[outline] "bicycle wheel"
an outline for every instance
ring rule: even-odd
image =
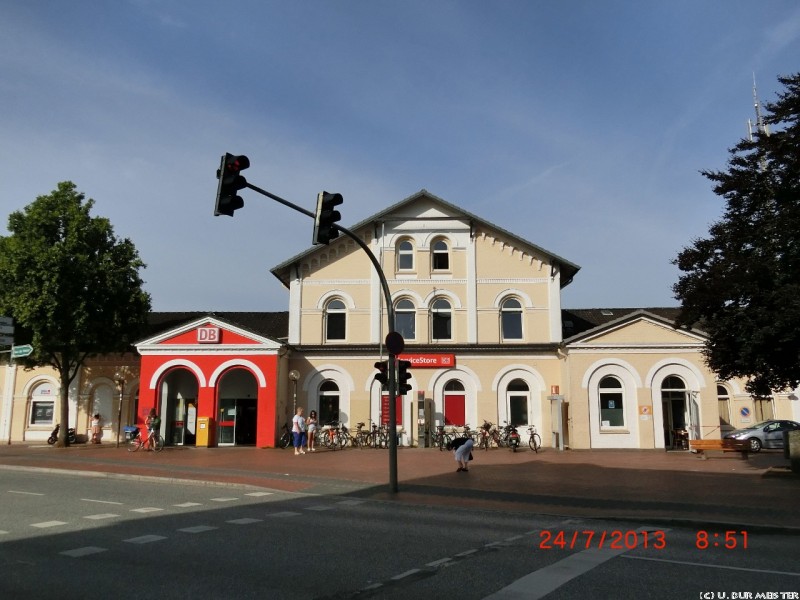
[[[284,449],[291,446],[292,441],[292,437],[290,432],[284,432],[279,441],[279,447]]]
[[[531,449],[538,453],[538,450],[541,446],[541,439],[539,435],[533,432],[529,439],[529,445]]]
[[[163,450],[165,442],[163,437],[159,434],[155,434],[153,438],[153,449],[155,452],[159,452]]]
[[[141,448],[142,444],[141,435],[137,433],[137,435],[130,439],[127,445],[127,450],[130,452],[136,452]]]

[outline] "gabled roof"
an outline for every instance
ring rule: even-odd
[[[623,324],[645,317],[677,329],[675,323],[681,309],[680,307],[651,307],[647,308],[604,308],[582,309],[562,309],[562,332],[565,343],[571,343],[597,334],[603,331],[618,327]],[[705,336],[701,330],[697,329],[687,330],[697,335]]]
[[[148,314],[147,333],[147,339],[164,332],[176,329],[205,317],[210,317],[269,339],[276,341],[286,340],[288,333],[289,315],[288,311],[276,312],[190,311],[192,312],[152,312]]]
[[[372,224],[386,219],[403,208],[412,204],[423,198],[428,199],[455,213],[460,213],[465,219],[501,233],[521,245],[526,246],[547,257],[552,262],[559,266],[562,274],[561,283],[562,288],[570,283],[581,267],[534,244],[527,240],[496,225],[456,205],[450,203],[423,189],[418,192],[348,228],[352,232],[356,233],[361,229]],[[319,247],[313,246],[272,268],[270,272],[288,288],[290,282],[286,276],[288,267],[318,251]]]

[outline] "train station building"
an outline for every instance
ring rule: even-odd
[[[719,381],[703,362],[704,331],[674,327],[677,308],[564,309],[560,291],[580,275],[578,265],[423,190],[350,227],[381,265],[388,284],[395,317],[394,329],[406,340],[401,358],[412,361],[411,393],[395,399],[403,446],[425,446],[426,436],[438,425],[453,427],[514,423],[525,440],[530,427],[535,427],[547,448],[606,448],[672,449],[686,447],[686,439],[719,438],[726,431],[769,418],[800,420],[800,403],[795,390],[758,399],[745,392],[744,381]],[[325,246],[315,246],[274,266],[270,272],[287,288],[287,312],[151,313],[148,334],[128,355],[92,358],[70,387],[70,425],[84,434],[95,411],[103,415],[107,440],[115,440],[124,425],[141,422],[151,407],[162,413],[162,432],[168,444],[273,447],[296,404],[318,412],[321,422],[337,420],[354,429],[358,422],[386,423],[390,398],[375,378],[374,362],[386,359],[387,311],[380,281],[367,254],[344,234]],[[0,369],[2,404],[0,435],[10,442],[45,440],[56,423],[59,381],[49,369],[24,370],[13,364]]]

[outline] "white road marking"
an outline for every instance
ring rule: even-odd
[[[575,578],[593,569],[607,561],[627,551],[627,549],[617,550],[593,548],[577,553],[531,573],[517,580],[508,586],[484,598],[483,600],[535,600],[543,597]]]
[[[44,496],[46,494],[42,493],[39,493],[23,491],[13,490],[8,490],[8,494],[9,493],[24,495]]]
[[[117,505],[122,505],[123,503],[121,502],[102,500],[83,498],[80,500],[84,501],[98,503]]]
[[[409,576],[414,574],[420,572],[420,569],[412,569],[405,572],[395,576],[391,578],[393,581],[402,579]]]
[[[216,498],[210,498],[210,501],[217,502],[227,502],[239,500],[239,498],[237,497],[220,497]]]
[[[434,567],[452,561],[451,557],[446,557],[441,559],[427,563],[426,564],[425,566],[432,567]]]
[[[259,497],[264,496],[271,495],[274,493],[272,492],[252,492],[250,493],[249,493],[244,494],[248,496]]]
[[[290,517],[297,516],[301,515],[301,513],[289,511],[285,511],[281,512],[278,512],[269,514],[266,516],[273,517]]]
[[[454,556],[461,558],[475,553],[479,550],[475,549],[471,549],[457,554]]]
[[[66,551],[60,552],[61,555],[72,557],[80,557],[100,553],[108,550],[105,548],[89,546]]]
[[[264,521],[262,519],[252,518],[242,518],[226,521],[228,523],[240,525],[245,525]]]
[[[175,504],[172,506],[179,507],[188,507],[199,506],[203,505],[201,503],[193,502],[187,502],[179,504]]]
[[[46,528],[58,526],[67,524],[66,522],[56,521],[48,521],[39,523],[31,524],[32,527],[42,528]]]
[[[144,544],[163,540],[168,538],[164,536],[154,535],[146,535],[133,538],[122,540],[125,542],[137,544]]]
[[[132,509],[131,512],[144,513],[163,511],[165,509],[153,507],[142,507],[144,508]]]
[[[117,517],[120,515],[112,513],[103,513],[99,514],[85,516],[82,518],[94,520],[99,520]]]
[[[683,561],[636,556],[631,556],[627,555],[622,558],[667,563],[701,567],[723,569],[750,572],[791,576],[800,577],[800,572],[790,572],[774,570],[748,568],[713,564],[687,561]]]
[[[196,526],[178,529],[178,531],[189,533],[201,533],[218,529],[217,527],[202,525]]]

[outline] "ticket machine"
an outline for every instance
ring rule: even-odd
[[[427,447],[431,447],[431,441],[432,435],[435,425],[433,419],[433,400],[430,398],[425,398],[425,393],[421,390],[417,395],[415,402],[415,412],[417,425],[413,444],[420,448]]]

